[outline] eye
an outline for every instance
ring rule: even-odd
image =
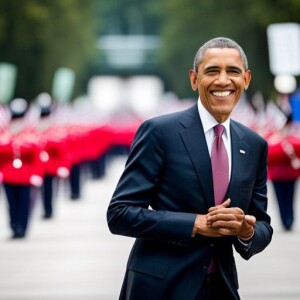
[[[241,74],[237,71],[233,70],[232,70],[227,73],[234,74]]]
[[[227,73],[232,76],[238,76],[242,73],[240,69],[236,69],[235,68],[227,70]]]
[[[215,69],[209,69],[205,71],[205,74],[211,76],[217,75],[219,72],[219,70]]]

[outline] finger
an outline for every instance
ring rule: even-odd
[[[230,221],[226,221],[220,220],[218,221],[211,223],[213,224],[208,225],[208,227],[215,228],[221,228],[229,230],[233,230],[234,232],[235,233],[240,231],[241,226],[241,222],[232,220]]]
[[[219,233],[218,232],[218,228],[214,228],[210,227],[207,226],[204,231],[201,232],[201,236],[202,235],[210,237],[220,237],[223,236]]]
[[[227,213],[225,210],[225,213],[221,213],[213,215],[207,215],[206,223],[207,222],[215,222],[220,220],[227,221],[240,221],[238,222],[244,221],[244,214],[239,214]]]
[[[254,216],[250,215],[245,215],[245,218],[244,218],[247,223],[252,226],[254,226],[256,222],[256,218]]]
[[[211,212],[219,209],[228,207],[230,205],[231,201],[231,199],[229,198],[225,200],[222,204],[209,208],[208,212]]]
[[[234,208],[221,208],[217,210],[212,211],[207,214],[207,217],[209,217],[221,214],[225,214],[240,215],[243,219],[244,217],[244,211],[237,207],[232,207]]]
[[[224,207],[228,207],[230,205],[231,201],[231,200],[232,199],[228,198],[219,206]]]
[[[217,234],[222,236],[226,235],[227,236],[232,235],[230,236],[237,235],[237,231],[236,229],[228,228],[221,227],[219,228],[214,228],[214,229],[216,233]]]
[[[218,234],[222,235],[223,236],[230,236],[238,234],[236,232],[236,230],[228,229],[224,228],[220,228],[219,230],[218,228]]]

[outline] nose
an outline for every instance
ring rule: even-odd
[[[223,71],[220,71],[218,79],[218,82],[223,85],[227,85],[226,84],[230,83],[230,79],[226,71],[225,70],[221,70]]]

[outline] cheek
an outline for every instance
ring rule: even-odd
[[[243,92],[243,90],[238,90],[236,94],[236,97],[235,104],[238,102]]]
[[[208,89],[207,87],[209,84],[202,80],[200,84],[200,82],[198,82],[198,88],[199,92],[200,92],[204,95],[209,95]]]
[[[202,87],[203,88],[199,87],[199,93],[200,97],[202,100],[202,101],[206,102],[210,102],[209,100],[210,94],[206,89]]]

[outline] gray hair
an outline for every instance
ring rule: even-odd
[[[195,56],[193,66],[194,71],[198,72],[197,71],[198,66],[202,61],[206,51],[211,48],[231,48],[236,49],[239,53],[245,70],[248,70],[248,61],[246,56],[243,50],[240,45],[237,44],[234,40],[224,37],[218,37],[208,41],[203,45],[200,47]]]

